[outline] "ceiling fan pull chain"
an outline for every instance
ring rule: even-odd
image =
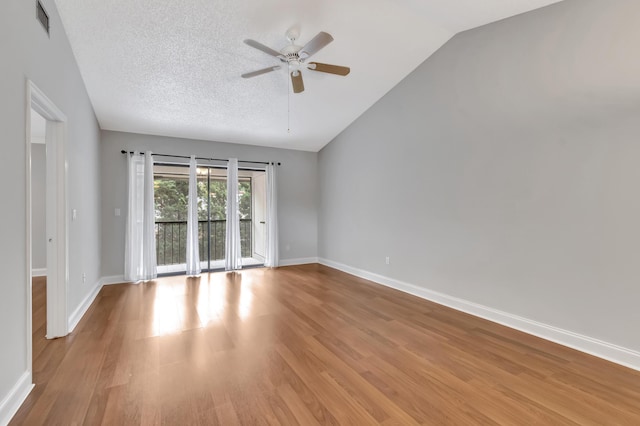
[[[288,77],[286,80],[287,84],[287,125],[288,129],[287,130],[288,134],[290,134],[290,90],[289,88],[290,86]]]

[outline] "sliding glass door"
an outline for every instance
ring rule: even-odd
[[[188,194],[188,167],[180,165],[156,164],[154,170],[156,234],[156,248],[159,273],[177,273],[186,271],[186,237]],[[226,226],[226,169],[212,167],[198,167],[198,192],[199,252],[202,271],[224,269]],[[254,218],[254,211],[262,215],[265,203],[263,184],[265,171],[247,170],[239,170],[239,203],[241,246],[243,265],[247,266],[264,264],[264,243],[263,239],[264,218]]]

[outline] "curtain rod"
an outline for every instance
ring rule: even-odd
[[[239,163],[260,164],[268,165],[269,164],[275,164],[279,166],[282,164],[279,162],[270,162],[252,161],[238,160]],[[176,158],[181,158],[190,159],[190,156],[176,155],[164,154],[152,153],[153,156],[158,156]],[[199,160],[216,161],[228,161],[228,159],[221,159],[201,157],[195,157]],[[134,154],[134,152],[132,151],[121,150],[121,154]],[[140,154],[144,154],[144,152],[139,152]]]

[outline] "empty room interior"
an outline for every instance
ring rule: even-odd
[[[289,1],[5,0],[0,6],[0,124],[3,156],[0,255],[0,425],[326,425],[529,425],[640,425],[640,2],[633,0],[401,0]]]

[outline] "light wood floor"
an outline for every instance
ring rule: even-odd
[[[275,270],[255,269],[235,274],[217,273],[194,279],[171,277],[139,285],[105,286],[73,334],[63,339],[43,341],[43,282],[34,282],[34,364],[36,387],[11,424],[112,425],[162,424],[175,425],[333,424],[352,425],[473,424],[552,425],[577,424],[640,425],[640,373],[572,350],[318,265],[308,265]]]

